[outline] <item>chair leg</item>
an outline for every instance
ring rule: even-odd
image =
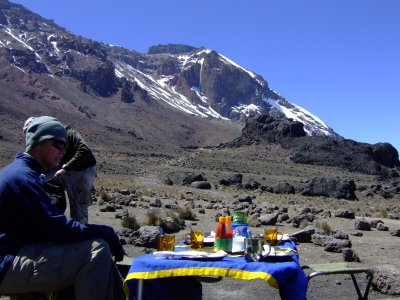
[[[364,298],[361,293],[360,289],[359,289],[357,281],[354,274],[350,274],[355,288],[357,293],[358,297],[359,300],[364,300]]]
[[[356,279],[354,274],[352,273],[350,274],[355,288],[357,293],[358,297],[359,300],[367,300],[371,284],[372,283],[373,273],[369,271],[367,274],[368,281],[365,290],[364,295],[362,295],[360,290]]]

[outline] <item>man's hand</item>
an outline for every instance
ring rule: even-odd
[[[64,169],[60,169],[54,174],[54,178],[58,180],[59,180],[64,176],[67,171]]]

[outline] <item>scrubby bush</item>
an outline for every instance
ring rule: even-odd
[[[194,211],[192,209],[188,208],[182,208],[177,210],[177,213],[180,218],[186,220],[196,220],[196,215]]]
[[[101,200],[105,202],[109,202],[111,201],[111,197],[104,191],[103,190],[98,192],[98,196]]]
[[[325,221],[319,222],[317,221],[315,224],[316,227],[320,229],[327,234],[330,235],[332,234],[332,229],[330,225]]]
[[[302,229],[303,229],[309,225],[308,221],[304,219],[304,220],[301,221],[299,225],[299,228]]]
[[[384,208],[380,208],[380,217],[382,218],[386,218],[388,217],[388,213],[386,209]]]
[[[148,225],[157,226],[159,226],[161,222],[161,218],[158,212],[152,211],[148,212],[147,212],[144,223]]]
[[[122,227],[131,229],[136,230],[140,228],[140,225],[136,219],[136,217],[132,215],[129,214],[129,215],[123,218],[121,222]]]

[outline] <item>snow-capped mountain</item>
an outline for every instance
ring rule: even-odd
[[[262,114],[283,118],[290,118],[303,123],[307,134],[313,136],[325,135],[330,136],[338,135],[320,119],[304,109],[290,102],[269,87],[267,81],[260,76],[240,66],[216,51],[184,45],[162,45],[151,47],[148,53],[144,54],[111,45],[101,43],[76,36],[56,25],[53,21],[45,19],[19,5],[13,4],[5,0],[0,0],[0,64],[22,72],[44,74],[58,81],[62,81],[67,84],[75,83],[72,87],[101,98],[118,98],[126,104],[139,100],[159,102],[161,105],[199,117],[240,121],[244,122],[247,117]]]

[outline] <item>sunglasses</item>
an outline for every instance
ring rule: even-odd
[[[63,141],[57,140],[52,140],[52,141],[51,145],[58,150],[65,150],[67,146],[67,143]]]

